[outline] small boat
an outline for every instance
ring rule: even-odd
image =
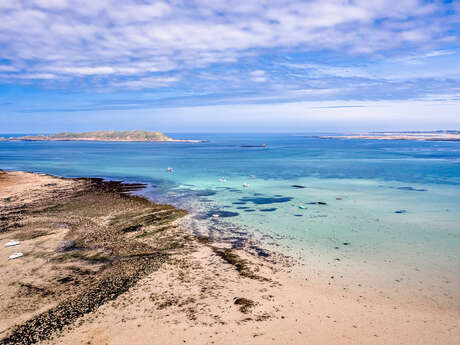
[[[214,218],[218,218],[221,216],[218,214],[213,214],[212,217]]]
[[[11,240],[5,244],[5,247],[10,247],[15,246],[20,244],[20,242],[16,240]]]
[[[14,259],[18,258],[23,257],[23,253],[19,252],[18,252],[16,253],[15,253],[9,256],[8,259]]]
[[[301,209],[306,209],[308,208],[302,205],[299,205],[298,208]]]
[[[219,181],[222,182],[227,182],[227,179],[224,178],[220,178]]]
[[[248,176],[250,177],[248,178],[256,178],[256,176],[252,174]]]
[[[167,171],[171,173],[175,170],[171,167],[168,167],[167,170]]]
[[[245,183],[243,183],[242,186],[246,188],[250,187],[249,186],[249,184]]]

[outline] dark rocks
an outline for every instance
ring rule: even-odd
[[[58,249],[59,252],[65,252],[69,251],[74,250],[76,245],[76,241],[74,240],[70,240],[63,242]]]

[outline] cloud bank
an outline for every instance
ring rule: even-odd
[[[451,31],[459,23],[458,6],[437,1],[401,0],[397,1],[371,0],[344,1],[340,0],[322,1],[254,0],[250,1],[230,0],[142,1],[88,0],[4,0],[0,4],[0,39],[1,55],[0,74],[2,79],[54,79],[69,83],[74,79],[91,79],[97,84],[106,83],[121,86],[126,79],[126,86],[135,85],[130,78],[139,80],[138,84],[148,86],[153,74],[170,73],[177,74],[169,83],[180,80],[181,73],[215,64],[234,63],[242,59],[265,53],[271,50],[305,52],[331,51],[343,54],[392,55],[411,49],[425,51],[447,44],[458,44],[458,37]],[[253,77],[254,82],[262,81],[262,77]],[[158,84],[154,81],[152,87]]]

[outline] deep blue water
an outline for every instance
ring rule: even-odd
[[[126,143],[104,142],[0,142],[0,165],[1,169],[22,170],[30,170],[68,176],[102,176],[146,180],[165,180],[181,183],[181,178],[192,175],[196,178],[210,176],[244,176],[251,173],[262,179],[283,179],[290,180],[307,176],[325,178],[377,179],[391,181],[448,184],[460,184],[460,144],[456,142],[375,141],[368,140],[320,139],[297,135],[275,134],[175,134],[174,137],[200,139],[209,139],[208,143]],[[173,178],[162,173],[169,166],[174,167],[176,173]],[[266,143],[267,148],[241,148],[240,145],[257,145]]]

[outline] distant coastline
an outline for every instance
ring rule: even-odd
[[[460,131],[452,130],[447,130],[445,131],[418,131],[396,132],[372,132],[353,134],[349,134],[330,136],[317,136],[317,138],[324,139],[357,139],[380,140],[403,140],[426,141],[460,141]]]
[[[202,140],[174,139],[169,137],[158,131],[146,131],[142,130],[122,131],[106,130],[108,131],[98,131],[77,133],[69,132],[65,132],[48,135],[35,135],[15,137],[0,137],[0,140],[7,141],[102,141],[125,142],[187,142],[194,143],[205,142]]]

